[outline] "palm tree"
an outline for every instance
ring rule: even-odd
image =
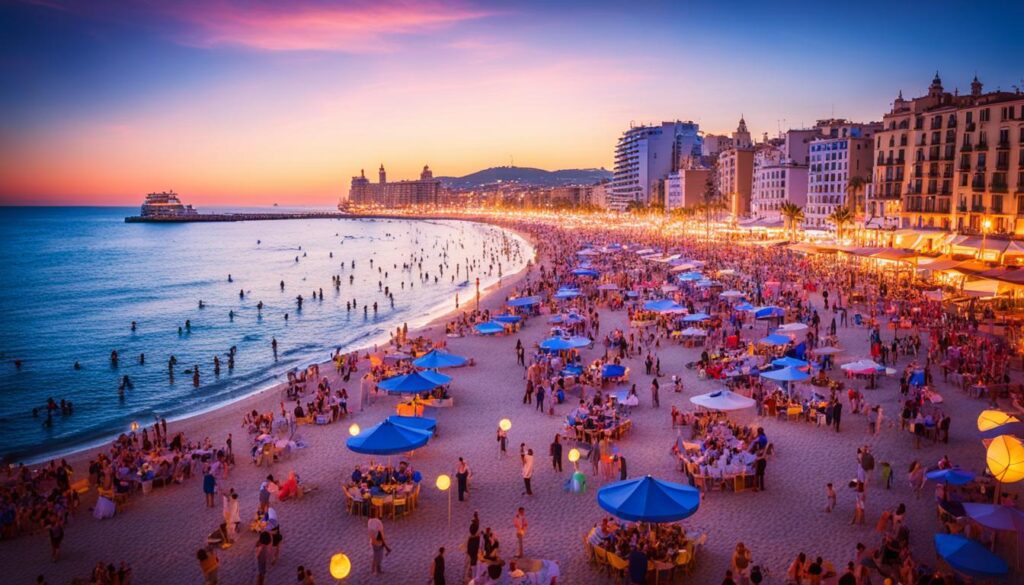
[[[844,233],[844,229],[846,225],[852,223],[854,219],[854,215],[848,207],[839,207],[832,212],[827,218],[828,221],[835,224],[837,232],[837,240],[842,240]]]
[[[849,180],[846,188],[847,196],[847,203],[855,217],[860,216],[864,211],[865,207],[859,195],[864,191],[865,187],[868,182],[865,178],[858,176],[852,176]]]
[[[785,220],[786,230],[790,232],[791,239],[795,240],[798,226],[804,220],[805,216],[803,208],[791,202],[784,202],[779,209],[780,213]]]

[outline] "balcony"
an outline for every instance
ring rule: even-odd
[[[1005,161],[997,161],[996,164],[995,169],[999,171],[1007,171],[1009,167],[1009,161],[1007,160]]]
[[[1009,150],[1010,148],[1010,142],[1007,140],[1003,141],[998,142],[997,146],[997,150]]]
[[[959,172],[969,172],[971,169],[971,164],[968,162],[962,162],[959,167]]]
[[[972,122],[967,124],[965,128],[967,132],[973,132],[976,128],[976,124]]]
[[[961,152],[971,152],[973,149],[972,145],[968,143],[965,143],[961,145]]]
[[[984,181],[973,181],[971,185],[972,190],[975,191],[985,191],[985,185]]]
[[[1008,193],[1008,185],[1003,182],[992,182],[990,186],[990,190],[995,193]]]
[[[974,146],[974,150],[977,151],[984,151],[988,150],[988,143],[986,142],[979,142],[978,144]]]
[[[966,213],[968,209],[966,204],[960,204],[956,206],[956,208],[957,212],[962,213]]]

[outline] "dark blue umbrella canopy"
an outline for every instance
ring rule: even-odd
[[[960,535],[946,534],[936,534],[933,539],[937,553],[944,560],[956,571],[970,577],[982,579],[1005,577],[1009,571],[1008,564],[1001,558],[990,551],[980,543]]]
[[[378,388],[391,392],[410,393],[416,393],[429,391],[437,387],[451,382],[452,378],[440,373],[428,371],[416,371],[409,374],[397,376],[383,380],[378,384]]]
[[[476,324],[474,327],[479,333],[487,335],[501,333],[505,331],[504,325],[501,323],[496,323],[492,321]]]
[[[926,477],[931,480],[944,483],[955,486],[964,485],[974,480],[975,474],[971,472],[957,468],[951,468],[949,469],[937,470],[926,473]]]
[[[669,299],[662,299],[658,300],[652,300],[644,303],[644,309],[647,310],[657,312],[681,312],[685,311],[685,308]]]
[[[513,307],[521,307],[528,306],[540,303],[543,300],[538,296],[529,296],[527,297],[522,297],[514,299],[507,301],[507,305]]]
[[[413,361],[412,364],[418,367],[435,369],[453,367],[459,367],[464,365],[468,362],[466,358],[437,349],[434,349]]]
[[[675,522],[693,515],[700,506],[700,492],[691,486],[654,479],[650,475],[645,477],[625,480],[606,485],[599,490],[597,496],[599,505],[605,510],[619,518],[630,521],[639,521],[659,523]]]
[[[386,421],[402,426],[418,430],[426,431],[432,434],[436,430],[437,424],[437,420],[433,418],[413,416],[392,415],[387,417]]]
[[[365,430],[347,440],[346,444],[349,449],[357,453],[376,455],[393,455],[417,449],[426,445],[431,435],[430,432],[401,425],[385,420],[375,426]]]
[[[615,378],[623,376],[625,373],[626,368],[624,366],[616,364],[605,364],[602,369],[602,377],[607,378]]]
[[[759,377],[770,379],[776,381],[790,382],[791,381],[802,381],[808,379],[811,375],[791,366],[787,366],[777,370],[773,370],[761,373]]]
[[[509,324],[519,323],[523,318],[517,315],[507,314],[503,314],[496,316],[491,320],[503,323],[511,323]]]
[[[584,276],[595,277],[599,276],[599,271],[589,268],[577,268],[572,271],[572,274],[576,276]]]

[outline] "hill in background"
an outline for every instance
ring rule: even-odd
[[[457,189],[473,189],[497,183],[514,183],[527,186],[548,187],[595,184],[603,180],[611,180],[612,172],[602,169],[569,169],[550,171],[536,168],[504,166],[490,168],[475,172],[462,177],[438,177],[446,187]]]

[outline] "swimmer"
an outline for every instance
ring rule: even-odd
[[[233,279],[231,274],[229,272],[228,277],[228,283],[233,282]]]
[[[75,361],[73,367],[74,370],[80,370],[83,368],[82,367],[79,361]]]
[[[118,363],[118,355],[116,350],[113,350],[111,353],[110,359],[112,367],[117,367]]]
[[[132,321],[130,327],[131,331],[134,332],[135,332],[137,328],[137,324],[136,321]]]
[[[285,284],[283,280],[281,280],[280,283],[280,287],[281,291],[283,291],[285,287]]]
[[[233,321],[234,317],[234,313],[233,310],[229,310],[229,320],[232,321]]]
[[[240,299],[244,299],[244,289],[240,289],[239,293],[239,297]]]
[[[145,357],[144,353],[140,353],[138,360],[140,366],[145,364]]]

